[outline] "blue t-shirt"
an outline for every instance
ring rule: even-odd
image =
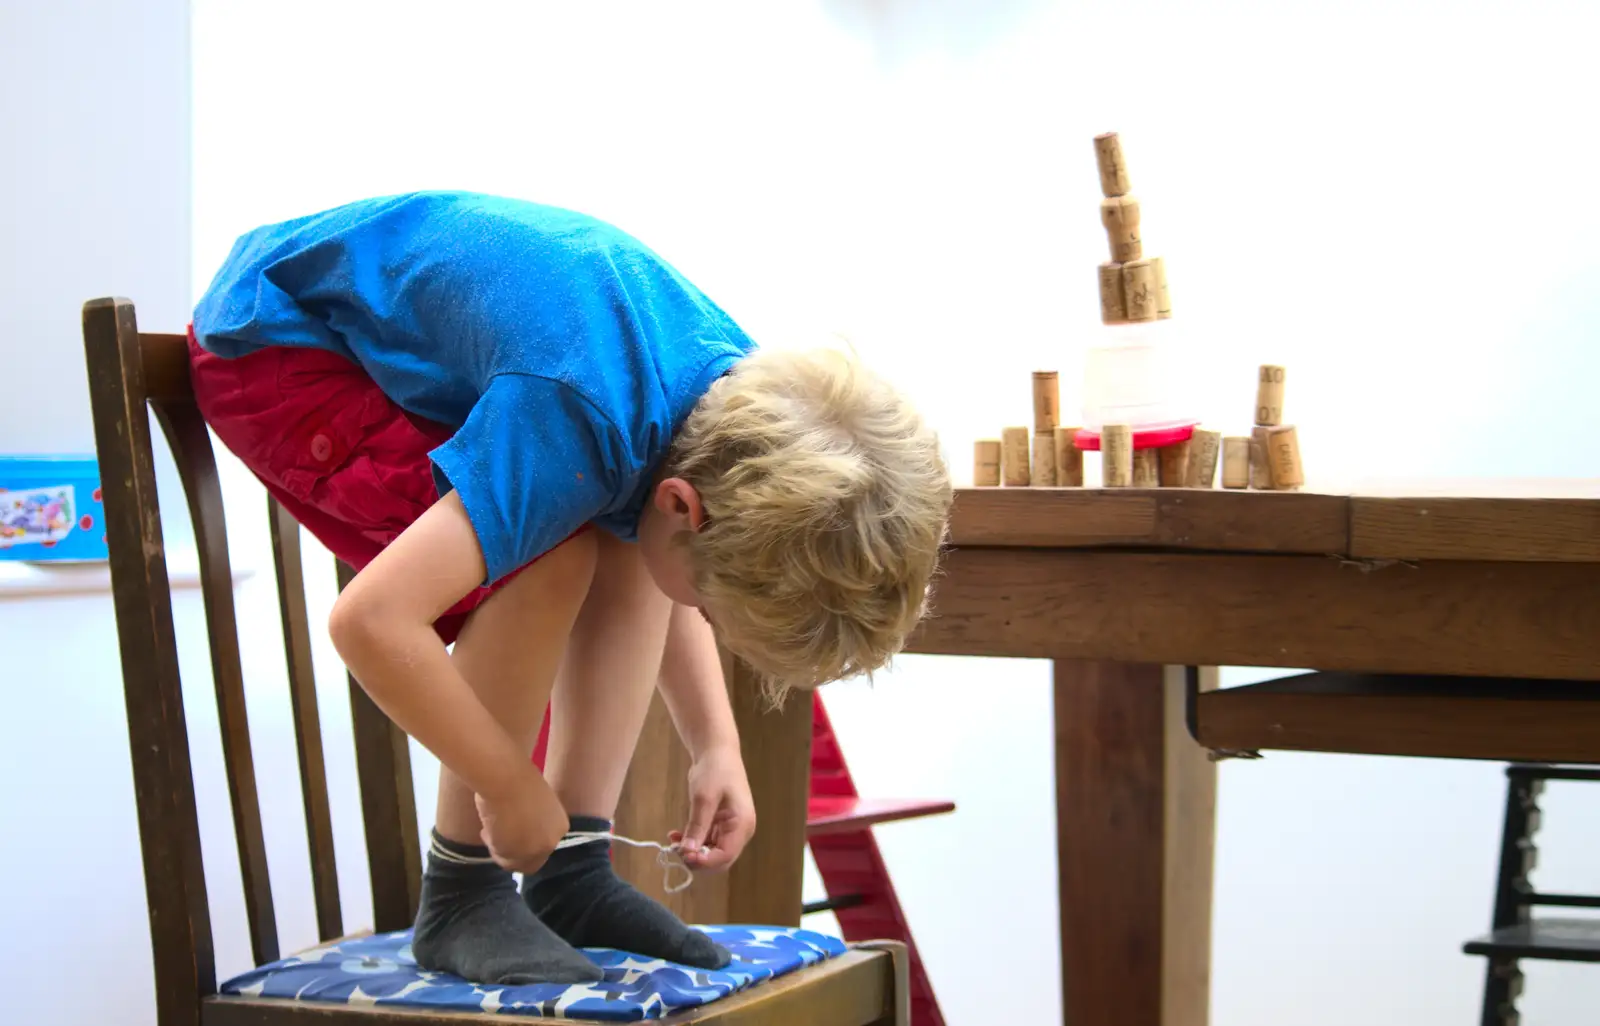
[[[429,192],[366,200],[252,231],[239,239],[194,312],[197,343],[227,359],[270,346],[304,346],[335,352],[358,363],[395,403],[417,415],[458,429],[431,457],[441,493],[455,488],[472,520],[492,583],[542,554],[589,521],[632,541],[651,480],[677,428],[711,384],[756,347],[735,322],[653,251],[611,225],[574,212],[521,201],[460,192]]]

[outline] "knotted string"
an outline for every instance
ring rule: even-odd
[[[681,844],[664,845],[651,841],[640,841],[605,831],[587,832],[575,831],[567,834],[556,846],[556,851],[593,842],[618,842],[637,848],[657,850],[656,862],[663,871],[665,892],[669,894],[678,893],[688,888],[693,882],[693,870],[683,861]],[[673,884],[674,872],[682,872],[681,882]]]
[[[556,846],[556,851],[596,842],[618,842],[639,848],[657,850],[657,864],[664,872],[664,887],[667,894],[676,894],[686,889],[693,883],[693,870],[682,860],[682,849],[680,844],[664,845],[650,841],[639,841],[609,832],[574,832],[567,834]],[[492,856],[471,856],[459,854],[443,847],[435,837],[430,846],[430,855],[441,860],[461,865],[491,864],[495,861]],[[674,872],[682,872],[681,882],[673,883]]]
[[[429,856],[438,860],[464,866],[493,864],[496,860],[490,855],[478,856],[466,855],[449,849],[442,844],[436,832],[430,841]]]

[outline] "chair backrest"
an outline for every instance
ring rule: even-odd
[[[103,298],[84,305],[83,326],[98,460],[100,470],[156,976],[158,1019],[161,1024],[198,1023],[200,999],[215,992],[217,981],[170,593],[156,487],[148,410],[154,412],[174,456],[194,525],[219,722],[253,954],[258,964],[280,957],[249,734],[221,490],[210,437],[192,394],[185,336],[140,334],[131,302]],[[349,690],[376,931],[406,929],[414,917],[420,883],[420,854],[407,739],[351,680]],[[269,498],[269,512],[319,934],[326,940],[343,932],[304,590],[298,524]],[[341,589],[353,572],[338,564]]]

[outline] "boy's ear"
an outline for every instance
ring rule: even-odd
[[[654,494],[654,504],[659,512],[667,516],[676,528],[683,530],[698,531],[705,521],[705,512],[697,491],[686,481],[680,478],[666,478],[659,483]]]

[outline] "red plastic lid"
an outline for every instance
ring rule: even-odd
[[[1132,432],[1132,445],[1134,449],[1160,448],[1190,439],[1198,425],[1198,421],[1176,424],[1164,424]],[[1075,436],[1076,447],[1081,451],[1100,451],[1100,433],[1089,429],[1080,429]]]

